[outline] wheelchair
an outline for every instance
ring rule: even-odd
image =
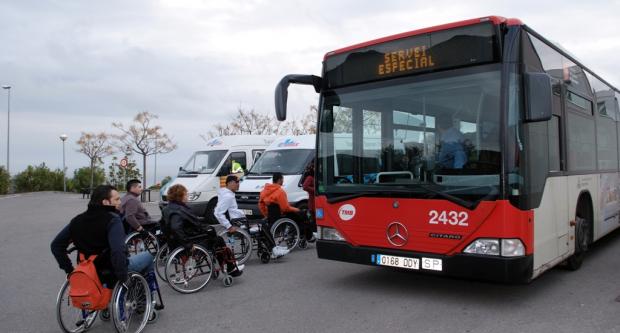
[[[61,287],[56,299],[56,315],[58,324],[63,332],[72,333],[86,332],[92,327],[98,316],[103,321],[112,321],[117,332],[121,333],[128,332],[139,333],[144,329],[147,323],[154,323],[157,319],[157,311],[164,308],[156,279],[153,275],[151,287],[145,277],[135,272],[129,272],[127,284],[117,282],[113,290],[111,298],[107,308],[102,310],[90,310],[79,308],[74,306],[69,295],[69,279],[65,281]],[[157,290],[160,303],[156,305],[156,301],[152,298],[152,289]],[[108,275],[112,272],[102,272],[102,275]],[[72,248],[69,252],[76,250]]]
[[[165,279],[170,287],[174,290],[180,293],[188,294],[197,292],[204,288],[212,279],[216,279],[222,274],[224,287],[230,287],[233,283],[233,278],[227,270],[228,264],[236,264],[232,250],[226,246],[221,247],[216,249],[214,244],[205,244],[208,239],[214,235],[204,234],[187,239],[193,245],[189,248],[179,246],[170,251],[170,242],[164,247],[168,253],[165,266],[163,270]],[[164,256],[161,249],[156,259],[156,263],[157,271],[160,271],[160,261]]]
[[[273,246],[282,246],[290,251],[301,243],[300,232],[296,222],[290,218],[282,216],[278,205],[273,204],[268,206],[268,217],[265,219],[255,220],[251,220],[244,218],[232,220],[231,223],[239,228],[246,237],[250,236],[251,246],[245,255],[247,260],[250,256],[252,250],[256,250],[257,255],[262,263],[268,263],[272,257],[272,250]],[[270,239],[266,236],[264,230],[269,230],[270,234],[272,238]],[[248,242],[247,238],[242,241]],[[243,245],[239,246],[244,249]]]
[[[161,246],[165,244],[166,240],[159,223],[156,222],[142,225],[142,227],[148,232],[146,236],[134,230],[129,226],[125,224],[125,229],[129,231],[125,241],[127,252],[131,255],[146,251],[155,257],[159,251]]]

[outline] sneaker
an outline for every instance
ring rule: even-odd
[[[233,277],[237,277],[241,275],[242,275],[245,265],[238,265],[230,271],[229,270],[228,274]]]
[[[316,238],[313,234],[312,237],[306,240],[308,243],[315,243],[317,239]]]
[[[275,246],[272,250],[272,259],[276,259],[286,255],[290,252],[286,247],[280,246]]]

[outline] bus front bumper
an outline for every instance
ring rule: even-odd
[[[481,280],[487,280],[508,283],[526,283],[532,280],[533,264],[533,255],[512,258],[462,254],[451,256],[397,250],[391,249],[353,246],[345,242],[318,240],[316,245],[318,257],[322,259],[326,259],[368,265],[378,266],[374,260],[377,255],[388,255],[412,258],[421,258],[442,259],[441,271],[423,269],[421,263],[418,270],[411,270],[423,273]]]

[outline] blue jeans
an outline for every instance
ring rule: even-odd
[[[140,274],[145,275],[149,272],[153,271],[154,267],[153,262],[153,257],[150,253],[146,252],[142,252],[135,255],[133,255],[129,258],[128,271],[132,271],[140,273]]]

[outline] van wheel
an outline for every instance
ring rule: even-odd
[[[580,268],[584,260],[585,252],[587,251],[592,239],[592,218],[591,209],[587,203],[582,205],[583,201],[578,205],[581,206],[577,214],[575,221],[575,251],[573,255],[566,260],[567,268],[574,271]]]

